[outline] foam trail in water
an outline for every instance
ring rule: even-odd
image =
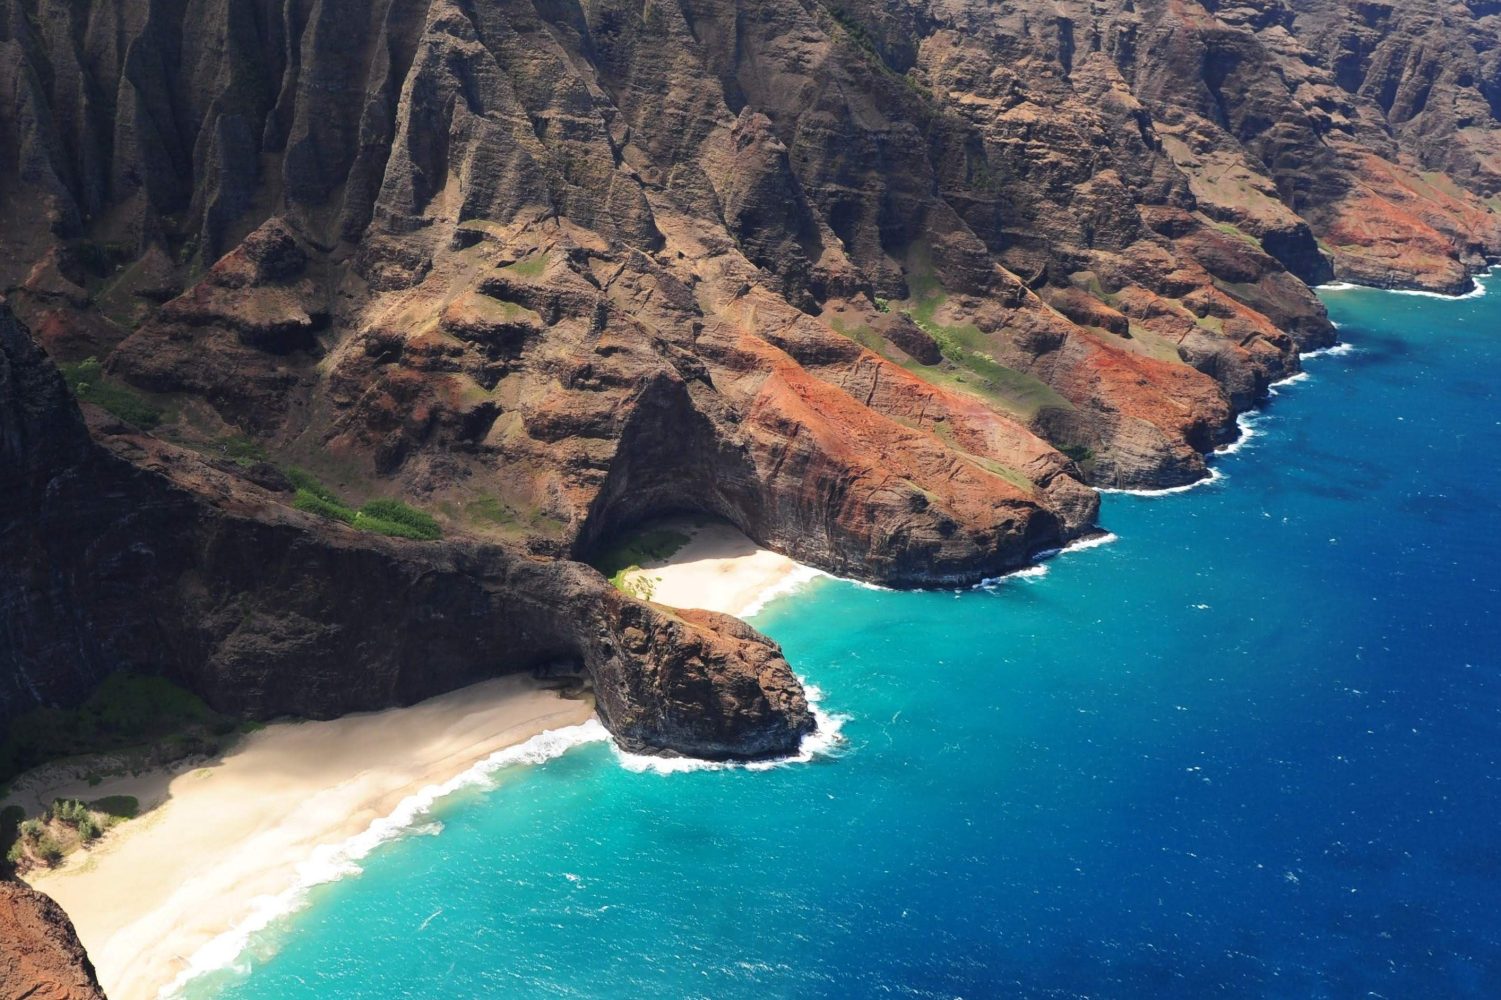
[[[1118,536],[1110,532],[1102,532],[1072,542],[1063,549],[1063,553],[1071,553],[1112,544],[1119,540]]]
[[[717,761],[686,757],[664,757],[632,753],[622,749],[612,741],[611,746],[619,763],[626,769],[637,773],[674,774],[691,772],[737,769],[760,771],[808,762],[820,757],[834,756],[845,740],[840,731],[849,717],[828,712],[821,707],[822,691],[800,677],[808,703],[816,722],[816,730],[804,737],[796,754],[787,757],[755,761]]]
[[[1467,293],[1456,295],[1422,290],[1400,289],[1386,289],[1391,294],[1424,297],[1436,299],[1457,301],[1482,297],[1487,294],[1486,281],[1495,276],[1497,270],[1501,265],[1492,265],[1488,270],[1474,276],[1475,288]],[[1315,291],[1346,291],[1364,287],[1344,282],[1332,282],[1327,284],[1316,286]]]
[[[997,577],[983,579],[968,589],[975,590],[995,590],[1007,580],[1016,579],[1037,579],[1047,575],[1049,568],[1046,562],[1061,555],[1080,551],[1110,544],[1118,540],[1118,536],[1108,532],[1102,532],[1071,542],[1063,548],[1044,550],[1033,556],[1037,563]]]
[[[1358,349],[1355,344],[1348,342],[1342,342],[1330,347],[1305,353],[1301,356],[1303,360],[1332,356],[1343,356],[1356,352]]]
[[[319,846],[298,868],[295,883],[281,893],[256,898],[246,919],[200,947],[188,960],[187,967],[157,995],[164,999],[178,995],[191,980],[210,972],[225,969],[248,972],[239,962],[253,936],[280,918],[303,907],[310,888],[362,872],[358,863],[383,843],[411,833],[437,833],[442,826],[425,819],[434,805],[441,799],[464,788],[486,786],[494,773],[509,766],[543,763],[577,746],[610,739],[607,729],[595,718],[583,724],[545,731],[520,744],[497,751],[446,782],[425,787],[400,802],[392,814],[373,821],[367,829],[339,844]]]
[[[814,579],[830,575],[813,567],[799,564],[780,580],[760,593],[748,604],[737,612],[736,616],[746,620],[761,612],[772,600],[796,592]]]
[[[1159,489],[1137,489],[1097,488],[1097,492],[1103,494],[1124,495],[1148,498],[1155,498],[1179,494],[1202,488],[1227,479],[1224,473],[1211,466],[1206,477],[1184,485]]]

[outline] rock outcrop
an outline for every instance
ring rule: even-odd
[[[294,509],[253,479],[256,471],[214,467],[201,456],[132,430],[98,410],[88,428],[59,375],[0,303],[0,635],[0,720],[32,705],[76,703],[108,671],[124,668],[166,672],[224,711],[251,718],[320,717],[407,703],[505,672],[537,669],[592,678],[601,717],[627,749],[719,758],[755,758],[792,753],[814,723],[799,685],[775,644],[729,619],[701,615],[680,616],[616,592],[597,572],[576,563],[529,557],[502,544],[463,540],[420,542],[374,535]]]
[[[642,682],[613,668],[680,642],[691,658],[650,676],[692,692],[719,669],[765,673],[775,654],[719,622],[625,605],[575,564],[635,522],[686,510],[724,516],[762,543],[839,573],[897,585],[978,580],[1089,531],[1099,504],[1091,486],[1162,487],[1202,478],[1206,453],[1235,433],[1234,417],[1335,334],[1309,284],[1334,278],[1455,292],[1500,251],[1497,17],[1493,4],[1186,0],[875,0],[553,4],[424,0],[71,4],[0,0],[0,277],[14,309],[59,360],[100,357],[111,392],[147,394],[163,413],[151,434],[94,415],[86,465],[155,492],[117,526],[82,488],[46,511],[114,541],[75,552],[91,570],[36,581],[23,615],[29,661],[63,687],[142,652],[128,609],[70,633],[61,623],[79,586],[90,609],[138,602],[88,581],[104,552],[172,595],[150,640],[194,686],[246,711],[330,712],[412,697],[473,676],[497,635],[485,616],[510,608],[516,657],[576,656],[623,699]],[[289,509],[282,467],[306,467],[354,500],[400,496],[438,513],[450,542],[375,541]],[[746,738],[751,753],[785,742],[804,724],[781,675],[726,698],[770,735]],[[719,752],[719,737],[622,701],[605,711],[619,732],[667,732]],[[346,596],[315,593],[327,572],[387,580]],[[438,654],[407,665],[405,629],[424,636]],[[338,658],[369,664],[374,681],[355,692]],[[230,448],[265,459],[260,472],[218,460]],[[545,623],[588,604],[580,632]]]
[[[0,878],[0,996],[22,1000],[104,1000],[94,969],[67,916],[49,897],[18,882]]]
[[[800,687],[774,644],[723,615],[668,611],[619,594],[580,561],[633,524],[664,513],[705,512],[731,520],[759,542],[838,573],[897,585],[969,581],[1010,569],[1091,529],[1101,487],[1162,487],[1194,481],[1242,412],[1335,333],[1309,285],[1333,279],[1459,293],[1501,250],[1501,5],[1477,0],[944,0],[684,0],[568,6],[521,0],[207,0],[193,4],[0,0],[0,331],[0,721],[33,705],[75,703],[110,669],[162,669],[228,712],[322,716],[407,702],[508,669],[588,673],[604,720],[628,748],[747,759],[789,752],[814,723]],[[404,498],[438,514],[445,540],[380,538],[293,507],[291,467],[309,470],[351,499]],[[96,996],[82,953],[33,970],[4,935],[5,981],[58,984],[57,996]],[[57,361],[101,360],[95,397],[129,405],[81,411],[11,311]],[[2,884],[29,934],[61,926],[44,904]]]

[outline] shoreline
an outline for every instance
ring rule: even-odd
[[[509,764],[543,760],[581,742],[608,739],[587,702],[570,702],[524,678],[510,677],[483,683],[403,709],[353,715],[329,722],[277,723],[251,734],[208,765],[144,772],[86,787],[82,778],[14,789],[30,806],[61,797],[94,799],[127,793],[140,799],[143,813],[56,870],[33,873],[28,882],[57,900],[73,919],[111,997],[121,1000],[168,996],[194,976],[232,965],[253,933],[301,905],[306,888],[358,871],[357,861],[379,844],[409,831],[438,799]],[[626,576],[652,580],[652,601],[672,607],[701,608],[750,619],[772,601],[829,574],[758,546],[727,522],[683,518],[661,522],[689,536],[679,550]],[[1040,554],[1026,567],[963,589],[988,589],[1011,577],[1041,576],[1052,556],[1116,541],[1104,530]],[[616,754],[625,769],[666,773],[730,765]],[[823,741],[794,758],[749,767],[776,767],[829,751],[844,719],[819,713]],[[1167,496],[1205,487],[1226,478],[1213,466],[1202,480],[1158,490],[1096,489],[1103,494]],[[1234,455],[1254,437],[1259,405],[1237,416],[1241,434],[1209,456]],[[1340,343],[1301,357],[1347,353],[1352,345]],[[1309,374],[1300,371],[1270,388],[1304,380]],[[1462,299],[1484,294],[1483,284],[1469,295],[1433,297]]]
[[[52,871],[33,872],[25,881],[55,899],[70,916],[111,1000],[146,1000],[170,993],[195,975],[232,962],[249,935],[300,904],[307,887],[348,874],[358,859],[412,825],[441,797],[510,763],[541,761],[578,742],[606,738],[593,713],[592,700],[569,700],[525,676],[491,680],[405,708],[352,715],[328,722],[277,722],[244,737],[212,765],[110,779],[86,790],[91,799],[143,790],[142,813]],[[25,794],[40,800],[72,794],[81,779],[71,776],[51,788],[28,787]]]
[[[1400,295],[1414,296],[1457,301],[1484,297],[1487,293],[1484,282],[1501,271],[1501,262],[1490,264],[1487,268],[1470,273],[1470,279],[1475,287],[1466,292],[1446,293],[1422,289],[1391,287],[1337,280],[1310,287],[1314,292],[1334,292],[1360,290],[1375,290]]]
[[[776,597],[793,592],[809,581],[828,574],[770,550],[760,547],[730,523],[706,518],[672,518],[656,522],[656,526],[681,532],[689,539],[671,555],[650,562],[624,576],[625,583],[649,584],[651,602],[671,607],[716,611],[744,619],[754,616]]]

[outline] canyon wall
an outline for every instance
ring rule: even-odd
[[[319,718],[415,701],[499,674],[530,669],[591,679],[602,718],[625,748],[715,758],[754,758],[791,753],[814,724],[800,687],[775,644],[730,618],[704,613],[674,614],[618,593],[596,572],[573,563],[528,557],[501,544],[465,540],[421,542],[375,535],[290,508],[250,470],[205,462],[199,455],[134,431],[99,411],[89,428],[56,371],[0,303],[0,628],[0,720],[36,704],[75,704],[109,671],[125,668],[167,674],[227,713],[262,719],[286,715]]]
[[[1196,481],[1240,413],[1335,334],[1308,284],[1336,278],[1457,293],[1501,250],[1497,25],[1493,4],[1178,0],[859,0],[568,4],[544,0],[132,0],[101,4],[0,0],[0,278],[11,308],[59,363],[99,358],[102,383],[155,414],[131,427],[100,412],[55,433],[67,465],[24,474],[54,492],[14,494],[3,554],[28,581],[3,597],[14,650],[4,680],[12,708],[73,699],[105,670],[152,661],[237,711],[325,714],[413,699],[493,671],[501,659],[577,658],[625,693],[641,680],[628,666],[679,640],[744,674],[776,674],[749,696],[769,727],[749,752],[786,744],[805,718],[775,652],[722,622],[667,614],[617,597],[578,564],[632,524],[670,512],[726,517],[761,543],[833,572],[891,584],[962,583],[1006,571],[1093,528],[1099,487],[1152,488]],[[445,542],[378,540],[293,509],[283,469],[305,468],[353,501],[398,497],[438,516]],[[372,581],[342,593],[330,579]],[[562,626],[555,605],[588,624]]]

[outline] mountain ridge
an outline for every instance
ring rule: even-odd
[[[682,511],[724,517],[762,544],[835,573],[895,585],[971,583],[1094,530],[1099,488],[1158,488],[1195,482],[1243,412],[1336,333],[1309,285],[1331,280],[1459,294],[1501,253],[1501,15],[1495,3],[1274,0],[880,0],[633,3],[293,0],[0,0],[0,330],[6,345],[0,400],[12,513],[1,558],[17,569],[0,595],[6,633],[21,636],[0,676],[0,724],[33,705],[74,702],[111,669],[164,669],[220,707],[247,715],[322,714],[408,702],[498,669],[464,652],[497,621],[520,615],[556,641],[516,641],[517,669],[568,657],[593,674],[606,724],[631,746],[744,757],[786,751],[813,724],[795,677],[773,645],[734,620],[657,608],[619,595],[581,562],[640,521]],[[397,498],[432,512],[447,538],[426,542],[377,538],[295,508],[294,466],[358,502]],[[83,399],[84,420],[51,367],[96,358],[111,398],[136,401],[124,420]],[[401,653],[400,629],[442,633],[453,656],[419,668]],[[432,622],[437,594],[467,594],[475,625],[464,635]],[[237,537],[281,554],[262,575],[226,558]],[[338,600],[311,582],[341,564],[365,566]],[[437,590],[390,588],[390,580],[444,580]],[[330,649],[360,666],[320,673]],[[362,645],[348,636],[367,624],[385,639]],[[157,651],[130,638],[148,620]],[[129,591],[132,565],[153,585]]]

